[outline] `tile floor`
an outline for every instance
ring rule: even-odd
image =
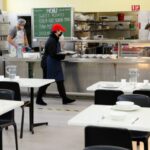
[[[67,125],[67,121],[89,105],[93,104],[93,100],[77,100],[74,104],[68,105],[62,105],[61,103],[61,99],[59,98],[45,98],[45,102],[49,104],[46,106],[35,105],[35,122],[40,122],[48,121],[49,125],[47,126],[42,126],[34,128],[35,134],[32,135],[29,131],[29,112],[27,107],[25,110],[25,119],[24,132],[24,136],[22,140],[18,138],[19,146],[19,150],[83,150],[84,146],[84,128],[82,127],[77,127],[69,126]],[[13,128],[10,127],[8,131],[3,130],[3,150],[15,150],[15,144],[14,137]],[[18,135],[19,137],[20,129],[21,113],[21,109],[19,108],[15,111],[16,115],[16,120],[18,128]],[[135,143],[133,143],[134,147],[134,150],[136,150]],[[140,150],[143,150],[143,144],[140,148]]]
[[[69,105],[62,105],[61,103],[61,99],[57,98],[45,98],[45,100],[49,104],[46,106],[35,105],[35,122],[40,122],[48,121],[49,125],[47,126],[42,126],[34,128],[35,134],[32,135],[29,131],[29,126],[28,122],[29,118],[28,108],[25,108],[25,119],[24,132],[24,136],[22,140],[18,138],[19,146],[19,150],[82,150],[84,147],[84,128],[80,127],[76,127],[70,126],[67,125],[67,121],[75,115],[86,107],[92,104],[92,100],[79,100],[73,104]],[[3,150],[15,150],[15,144],[14,137],[13,128],[10,127],[8,131],[3,130]],[[20,129],[21,111],[19,107],[15,112],[17,125],[18,127],[18,137],[20,133]]]

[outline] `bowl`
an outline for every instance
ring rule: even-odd
[[[81,40],[86,40],[90,37],[86,36],[88,37],[81,37]]]
[[[134,106],[134,102],[126,101],[119,101],[117,103],[116,101],[116,105],[120,108],[125,109],[127,109]]]

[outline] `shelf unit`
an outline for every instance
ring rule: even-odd
[[[105,20],[101,21],[87,20],[73,20],[76,22],[81,22],[92,23],[96,23],[109,22],[133,22],[134,20],[126,20],[122,21],[112,20]],[[137,20],[135,20],[135,21],[136,21]]]
[[[0,22],[0,51],[1,55],[8,52],[8,47],[7,36],[9,31],[10,23],[11,22]]]
[[[104,38],[119,39],[117,38],[130,39],[137,39],[139,30],[137,26],[138,20],[138,16],[137,12],[123,12],[125,17],[124,16],[124,20],[118,20],[117,15],[120,12],[87,12],[89,13],[83,12],[85,13],[77,12],[79,13],[76,13],[81,15],[81,17],[80,19],[78,14],[78,18],[76,14],[75,16],[75,24],[74,35],[78,37],[78,38],[85,37],[89,37],[89,39],[94,39],[93,37],[96,35],[103,35]],[[102,19],[104,15],[108,19]],[[88,19],[88,16],[92,16],[92,18]]]
[[[137,31],[134,29],[135,30],[131,29],[117,29],[113,28],[115,29],[108,29],[94,30],[76,30],[73,32],[94,32],[107,31],[113,31],[111,30],[120,31]]]

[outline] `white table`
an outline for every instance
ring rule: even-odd
[[[118,113],[123,111],[119,111],[111,109],[112,106],[100,105],[92,105],[87,108],[74,117],[68,121],[68,125],[79,126],[84,126],[84,127],[89,125],[98,126],[123,128],[126,128],[130,130],[145,131],[150,131],[150,118],[149,120],[150,113],[150,109],[148,108],[140,108],[139,110],[133,111],[126,111],[127,115],[122,119],[124,120],[112,120],[110,114],[114,112],[116,112]]]
[[[24,103],[22,101],[18,101],[6,100],[0,100],[0,115],[2,115],[14,109],[23,105]],[[2,132],[0,129],[0,150],[2,150],[3,149],[2,144]]]
[[[19,101],[5,100],[0,99],[0,115],[4,115],[3,114],[8,112],[14,109],[23,105],[25,103],[23,101]]]
[[[41,123],[34,123],[34,88],[39,88],[45,85],[50,84],[56,81],[53,79],[44,79],[28,78],[22,78],[16,79],[4,78],[0,78],[0,81],[5,81],[18,82],[21,88],[22,87],[30,88],[30,99],[31,103],[30,108],[30,130],[33,134],[34,132],[33,128],[37,126],[39,126],[45,124],[47,125],[48,124],[47,122]]]
[[[106,89],[113,90],[120,90],[124,92],[125,93],[131,93],[135,90],[144,89],[150,89],[150,83],[144,83],[140,82],[142,83],[139,82],[135,84],[127,82],[125,83],[117,82],[105,81],[102,81],[98,82],[88,87],[87,86],[87,91],[95,91],[99,89],[104,89],[108,90]]]

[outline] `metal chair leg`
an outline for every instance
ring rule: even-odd
[[[18,144],[17,131],[17,127],[15,123],[14,126],[13,124],[15,137],[16,150],[18,150]]]
[[[20,138],[23,138],[23,134],[24,122],[24,107],[20,107],[22,108],[22,114],[21,125]]]
[[[142,142],[144,142],[144,150],[148,150],[148,139],[146,139]]]
[[[0,126],[0,150],[3,150],[3,139],[2,136],[3,138],[2,134],[2,130],[3,130]]]

